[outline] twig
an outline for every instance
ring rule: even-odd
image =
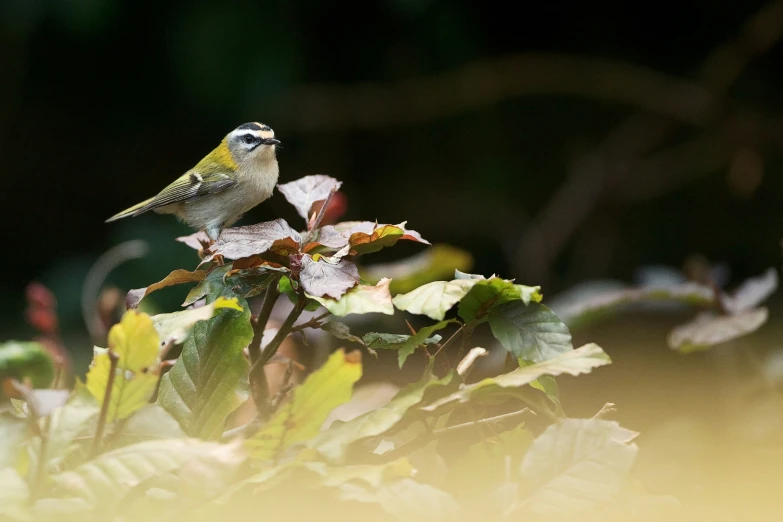
[[[313,230],[317,229],[324,217],[328,206],[330,202],[337,190],[336,188],[332,188],[318,212],[308,223],[308,231],[312,232]]]
[[[467,350],[471,340],[474,331],[478,324],[475,320],[469,322],[462,327],[463,333],[462,341],[455,360],[458,361],[462,360],[463,353]]]
[[[457,335],[461,332],[464,325],[461,325],[452,335],[446,342],[442,344],[438,343],[437,345],[438,349],[433,355],[434,358],[436,356],[449,345],[453,339],[455,339]]]
[[[447,427],[439,429],[433,431],[433,435],[437,437],[457,431],[468,428],[494,424],[503,421],[520,416],[524,414],[533,413],[529,408],[524,408],[517,411],[499,415],[494,417],[487,418]]]
[[[279,278],[274,278],[267,288],[261,310],[253,323],[254,333],[253,338],[248,348],[251,364],[254,364],[261,356],[261,347],[263,335],[276,302],[279,296],[278,283]]]
[[[490,426],[495,423],[519,416],[526,413],[534,413],[526,407],[521,410],[517,411],[479,420],[447,427],[431,431],[425,436],[418,437],[409,443],[384,453],[380,457],[385,461],[391,461],[404,456],[408,455],[445,435],[461,431],[468,428],[481,428],[486,426]]]
[[[332,314],[328,311],[316,317],[311,318],[307,322],[292,326],[291,332],[297,332],[303,330],[307,328],[320,328],[322,325],[321,321]]]
[[[101,442],[108,414],[108,410],[111,402],[111,394],[116,374],[116,370],[119,359],[119,357],[113,350],[109,349],[108,354],[110,362],[109,374],[102,404],[94,437],[91,452],[91,457],[95,457],[98,453],[101,446]]]
[[[267,402],[269,391],[266,377],[264,367],[269,360],[274,356],[282,343],[291,332],[292,327],[294,323],[303,312],[306,302],[302,295],[300,299],[288,315],[275,336],[264,348],[258,356],[256,361],[252,363],[249,372],[249,379],[251,390],[256,407],[260,416],[264,416],[268,414],[268,406]]]

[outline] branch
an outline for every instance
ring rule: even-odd
[[[322,325],[321,321],[332,314],[328,311],[318,316],[311,318],[307,322],[296,325],[292,327],[291,332],[297,332],[303,330],[307,328],[320,328]]]
[[[248,348],[251,364],[254,364],[261,356],[261,347],[263,335],[276,302],[279,296],[278,283],[279,278],[274,278],[267,288],[261,310],[253,322],[254,333],[253,338]]]
[[[113,350],[109,349],[108,352],[110,363],[109,373],[105,392],[93,441],[92,448],[90,453],[91,457],[97,456],[100,448],[109,408],[111,400],[111,394],[116,374],[116,370],[119,359],[119,357]]]

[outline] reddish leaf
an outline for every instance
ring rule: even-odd
[[[338,250],[350,244],[351,250],[359,254],[371,253],[393,245],[400,239],[414,241],[429,245],[430,243],[421,237],[419,233],[405,228],[405,222],[396,225],[380,224],[366,221],[362,222],[345,222],[332,226],[325,226],[320,229],[316,241],[305,246],[305,252],[321,246]]]
[[[270,250],[281,255],[286,256],[299,251],[299,246],[301,238],[298,232],[289,226],[285,220],[279,219],[272,221],[248,226],[225,229],[211,248],[211,253],[202,260],[207,263],[217,255],[221,255],[228,259],[239,259],[262,254]]]
[[[173,271],[162,280],[145,288],[134,289],[129,291],[126,298],[126,305],[127,309],[135,309],[139,304],[142,299],[154,291],[170,286],[186,283],[203,281],[207,275],[207,271],[203,270],[197,270],[193,272],[181,269],[178,269]]]
[[[356,265],[350,262],[343,260],[333,263],[320,256],[319,260],[315,261],[310,255],[303,255],[302,260],[302,268],[299,279],[300,283],[307,294],[318,297],[328,296],[337,300],[350,289],[359,283],[359,274]]]
[[[200,250],[211,243],[211,241],[208,237],[204,231],[199,231],[190,235],[176,238],[176,241],[183,243],[192,248],[196,250]]]
[[[278,185],[278,189],[284,196],[296,209],[300,216],[307,220],[309,219],[312,208],[316,202],[324,201],[332,190],[339,190],[342,183],[329,176],[323,175],[310,175],[289,183]]]

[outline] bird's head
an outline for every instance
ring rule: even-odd
[[[262,160],[271,160],[275,159],[276,148],[281,142],[275,138],[274,132],[269,126],[255,122],[240,125],[226,136],[226,142],[233,158],[236,162],[241,164],[251,159]]]

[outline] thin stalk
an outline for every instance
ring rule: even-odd
[[[526,407],[521,410],[517,411],[479,420],[434,430],[426,436],[418,437],[409,443],[405,445],[385,453],[380,456],[383,461],[391,461],[404,456],[408,455],[414,451],[423,447],[429,443],[445,435],[451,434],[473,427],[480,428],[500,421],[519,416],[525,413],[529,413],[532,411]]]
[[[279,296],[278,283],[278,278],[275,278],[267,288],[262,306],[254,325],[254,336],[248,348],[251,364],[255,364],[260,357],[261,353],[263,335],[276,302]]]
[[[461,325],[449,338],[445,343],[441,344],[440,344],[438,349],[433,355],[434,358],[436,356],[449,345],[463,329],[464,325]]]
[[[463,332],[463,335],[461,344],[455,360],[458,362],[462,360],[463,355],[468,348],[471,341],[473,333],[478,324],[475,320],[469,322],[462,328]]]
[[[311,231],[317,229],[324,217],[329,204],[337,189],[333,188],[327,196],[323,204],[319,210],[318,214],[313,217],[308,224],[308,231]]]
[[[304,296],[300,296],[300,300],[293,308],[273,339],[266,345],[251,365],[249,372],[249,380],[252,394],[259,415],[263,416],[267,414],[269,409],[267,404],[269,396],[269,390],[265,373],[264,368],[267,362],[275,355],[283,341],[291,332],[293,325],[303,311],[305,306]]]
[[[322,325],[321,321],[332,314],[328,311],[316,317],[311,318],[307,322],[292,326],[292,332],[297,332],[303,330],[307,328],[320,328]]]
[[[110,361],[109,373],[105,392],[99,416],[91,451],[91,457],[95,457],[98,453],[101,446],[101,442],[108,414],[108,411],[111,400],[111,394],[116,374],[116,368],[120,357],[110,349],[108,353]]]

